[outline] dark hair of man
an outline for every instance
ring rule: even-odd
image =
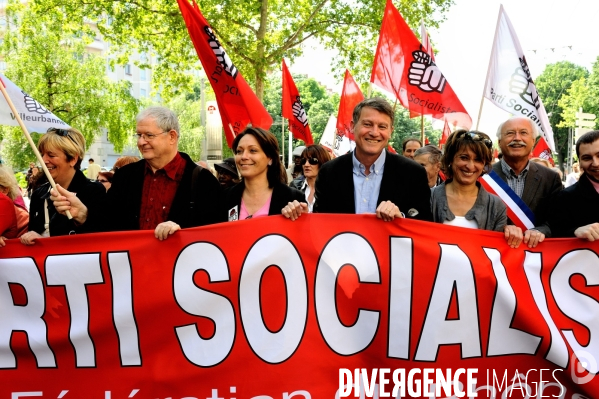
[[[442,169],[449,180],[453,178],[453,172],[451,168],[451,164],[453,161],[456,154],[464,148],[470,149],[475,155],[479,159],[483,162],[484,166],[490,165],[493,156],[492,151],[482,140],[473,140],[465,136],[469,134],[474,134],[478,135],[483,139],[490,140],[489,136],[482,132],[476,131],[458,130],[449,135],[449,136],[444,147],[444,152],[441,161]]]
[[[580,158],[580,145],[583,144],[591,144],[593,143],[597,140],[599,140],[599,130],[593,130],[595,131],[591,131],[584,134],[577,140],[576,145],[576,153],[578,158]]]
[[[422,147],[422,143],[419,138],[413,137],[407,137],[409,138],[405,138],[402,143],[402,150],[405,151],[406,149],[407,144],[412,141],[418,142],[420,145],[420,147]]]
[[[428,162],[432,164],[436,164],[440,162],[441,160],[442,152],[440,149],[433,145],[427,145],[418,149],[414,152],[414,157],[422,155],[428,155]]]
[[[91,163],[95,162],[93,158],[89,158],[88,162],[93,162]]]
[[[379,112],[387,115],[390,119],[392,129],[394,122],[394,112],[392,107],[388,101],[382,98],[378,97],[372,97],[374,98],[369,98],[362,101],[354,108],[352,117],[354,125],[357,124],[359,120],[361,115],[362,109],[366,107],[371,108]]]
[[[267,177],[269,188],[273,188],[278,183],[287,184],[287,174],[281,163],[279,155],[279,148],[278,141],[272,133],[261,128],[255,127],[248,127],[236,136],[232,144],[233,153],[236,153],[237,147],[242,137],[248,134],[254,136],[263,151],[272,161],[272,165],[268,165]]]
[[[326,162],[330,160],[330,156],[326,149],[320,145],[316,144],[306,147],[303,151],[301,157],[304,158],[317,158],[319,167],[323,165]]]

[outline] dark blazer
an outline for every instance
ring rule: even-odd
[[[186,162],[184,173],[178,187],[167,219],[176,223],[183,228],[201,226],[219,222],[225,220],[218,217],[220,186],[217,179],[206,169],[195,164],[187,154],[180,153]],[[139,230],[139,220],[146,162],[142,159],[117,170],[114,175],[112,185],[107,194],[106,216],[104,230],[109,231],[132,230]]]
[[[296,200],[299,202],[306,202],[304,193],[283,183],[280,183],[274,186],[268,213],[269,216],[281,214],[281,210],[290,202]],[[241,203],[243,192],[245,188],[243,180],[234,186],[224,190],[221,209],[221,217],[225,217],[225,220],[228,220],[229,210],[237,205],[239,213],[241,207]]]
[[[41,235],[44,231],[45,218],[44,205],[46,199],[47,199],[50,224],[50,236],[56,236],[96,232],[101,230],[101,220],[103,216],[103,212],[102,205],[105,199],[106,194],[106,190],[101,183],[89,181],[80,170],[76,170],[74,177],[68,187],[68,191],[76,193],[78,198],[85,204],[88,210],[88,220],[82,225],[75,225],[74,221],[57,212],[50,198],[50,183],[46,182],[36,189],[31,196],[30,211],[29,231],[34,231]]]
[[[377,206],[383,201],[391,201],[409,218],[432,221],[432,217],[430,205],[430,190],[425,169],[411,159],[391,153],[387,151],[379,195],[377,201]],[[325,213],[355,213],[352,153],[348,153],[322,165],[317,176],[315,191],[316,201],[314,207],[314,212]],[[413,209],[418,212],[414,217],[408,213]]]
[[[535,215],[535,229],[543,233],[547,237],[551,237],[552,233],[550,225],[547,220],[549,203],[548,199],[563,189],[563,185],[560,178],[559,174],[548,168],[533,162],[529,162],[529,170],[527,175],[523,192],[521,199],[523,200]],[[507,183],[507,179],[501,168],[501,163],[498,162],[493,165],[493,170]]]
[[[583,173],[578,182],[558,193],[552,198],[549,215],[549,222],[552,228],[553,237],[575,237],[574,232],[577,228],[594,223],[599,223],[599,195],[588,178]]]

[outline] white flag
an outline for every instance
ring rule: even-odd
[[[514,115],[527,117],[531,119],[545,139],[551,150],[555,152],[555,148],[552,129],[544,107],[532,78],[520,44],[512,25],[502,6],[500,6],[499,15],[484,93],[485,97],[502,109]]]
[[[0,74],[0,84],[4,84],[6,90],[18,113],[29,132],[34,132],[45,133],[50,127],[59,128],[69,128],[69,126],[22,90],[2,74]],[[17,119],[11,110],[5,98],[0,93],[0,125],[19,126]]]
[[[335,116],[331,115],[323,133],[320,140],[320,145],[327,148],[332,151],[335,157],[343,155],[353,150],[355,144],[352,146],[353,141],[352,141],[347,137],[343,135],[337,135],[337,129],[336,127],[337,119]]]

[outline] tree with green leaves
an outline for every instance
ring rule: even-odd
[[[574,82],[582,78],[588,77],[588,72],[584,67],[576,65],[567,61],[563,61],[547,65],[544,71],[535,79],[535,83],[540,96],[545,106],[553,132],[555,145],[559,164],[562,165],[567,156],[568,128],[562,123],[564,110],[560,104],[560,99],[567,95],[568,91]]]
[[[106,76],[106,62],[103,57],[86,51],[86,46],[93,42],[95,33],[90,26],[71,20],[63,13],[57,10],[40,13],[19,2],[12,2],[7,9],[8,28],[5,34],[2,49],[3,58],[7,63],[6,76],[21,88],[65,122],[83,133],[88,146],[102,133],[102,129],[107,129],[109,139],[119,152],[135,128],[135,116],[138,110],[138,101],[130,94],[131,84],[125,81],[113,82]],[[19,129],[3,127],[4,148],[5,156],[15,168],[20,168],[35,159]]]
[[[303,52],[303,46],[308,39],[314,38],[327,48],[336,49],[340,55],[335,64],[350,68],[359,77],[365,78],[372,64],[373,56],[385,6],[385,0],[302,0],[296,1],[274,0],[198,0],[199,8],[214,30],[223,46],[246,79],[253,83],[258,97],[263,98],[268,73],[278,68],[283,57],[291,61]],[[161,88],[161,94],[166,98],[188,88],[191,78],[185,71],[200,68],[176,1],[152,0],[34,0],[35,8],[41,12],[51,12],[56,9],[63,10],[70,20],[79,21],[90,19],[97,22],[97,28],[119,56],[116,62],[126,63],[127,56],[134,51],[158,54],[160,61],[154,68],[154,88]],[[437,27],[452,4],[452,0],[423,1],[425,2],[401,1],[397,6],[409,25],[416,26],[423,20],[431,28]],[[319,68],[331,67],[329,61],[317,61]]]

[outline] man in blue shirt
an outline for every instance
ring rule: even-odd
[[[324,164],[319,171],[316,183],[316,201],[313,211],[321,213],[373,213],[385,221],[403,217],[432,221],[430,206],[430,190],[425,169],[412,160],[386,151],[393,128],[394,114],[392,106],[383,98],[370,98],[359,103],[354,110],[352,125],[356,146],[355,150]],[[306,211],[300,204],[291,203],[282,210],[283,215],[293,220]]]

